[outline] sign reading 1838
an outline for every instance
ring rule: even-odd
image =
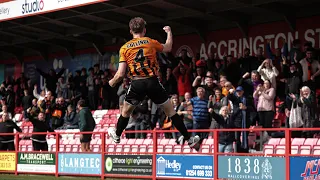
[[[18,153],[18,158],[17,171],[20,172],[30,172],[55,173],[55,164],[56,158],[54,153]]]
[[[219,178],[243,179],[250,180],[257,180],[255,179],[264,180],[276,180],[285,179],[285,159],[280,157],[269,157],[247,156],[219,156],[218,161],[218,174]]]

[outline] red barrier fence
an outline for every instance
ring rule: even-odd
[[[169,130],[139,131],[140,133],[152,133],[152,144],[130,145],[120,145],[121,148],[127,146],[131,148],[136,145],[138,148],[137,152],[109,152],[110,144],[106,144],[107,133],[103,132],[77,133],[76,134],[101,134],[101,152],[60,152],[59,150],[61,135],[71,133],[67,132],[44,133],[47,134],[54,134],[56,137],[56,152],[27,152],[19,151],[19,134],[15,132],[15,151],[0,152],[0,172],[19,174],[45,174],[58,176],[62,175],[79,176],[96,176],[102,179],[106,177],[123,178],[154,179],[178,179],[185,178],[198,180],[203,179],[271,179],[279,180],[284,179],[289,180],[315,178],[320,177],[320,160],[319,155],[305,154],[291,154],[291,135],[292,131],[308,131],[319,132],[320,128],[305,129],[301,128],[290,128],[264,129],[225,129],[193,130],[189,132],[209,132],[213,134],[214,144],[208,144],[212,149],[205,153],[192,151],[179,153],[169,152],[158,152],[159,140],[158,133],[171,133],[176,131]],[[235,131],[240,132],[247,131],[254,132],[271,131],[284,132],[283,144],[282,145],[285,151],[283,154],[245,153],[219,153],[218,135],[223,131]],[[147,146],[152,147],[152,152],[139,152],[142,146]],[[135,133],[138,131],[127,131],[124,133]],[[315,144],[314,148],[318,145],[320,150],[320,139],[319,144]],[[31,133],[34,134],[45,134],[43,133]],[[0,134],[2,136],[11,134]],[[313,148],[312,144],[309,148]]]

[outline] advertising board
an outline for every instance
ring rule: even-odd
[[[56,157],[54,153],[18,153],[18,158],[17,171],[20,172],[28,172],[47,173],[55,173],[56,163]]]

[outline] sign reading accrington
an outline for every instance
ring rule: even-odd
[[[16,166],[15,167],[16,161],[16,154],[14,153],[0,153],[0,171],[14,171]]]
[[[20,172],[38,172],[51,173],[55,173],[55,164],[56,158],[54,153],[18,153],[18,160],[17,171]]]
[[[0,3],[0,21],[2,21],[19,18],[31,15],[33,15],[55,11],[61,10],[66,8],[70,8],[90,4],[106,1],[108,0],[12,0],[10,1],[5,1],[4,3]]]

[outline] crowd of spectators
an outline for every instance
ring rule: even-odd
[[[319,127],[319,121],[317,111],[318,106],[316,96],[316,90],[319,84],[320,64],[311,43],[306,43],[302,46],[300,40],[295,40],[289,53],[287,41],[283,40],[283,47],[271,51],[270,42],[264,47],[259,47],[256,55],[252,56],[249,49],[245,49],[237,58],[227,54],[220,60],[210,52],[207,59],[197,57],[188,57],[187,50],[182,50],[182,57],[174,57],[170,54],[159,54],[158,59],[161,66],[159,74],[159,80],[171,96],[171,100],[177,113],[183,117],[185,125],[188,129],[237,128],[248,128],[254,126],[261,126],[265,128],[272,128],[276,109],[276,100],[284,102],[279,109],[280,113],[285,113],[287,118],[285,122],[286,127],[294,126],[290,114],[293,109],[301,108],[300,115],[302,123],[297,127]],[[13,80],[9,77],[2,83],[0,88],[2,116],[8,119],[13,119],[15,107],[22,106],[25,120],[33,121],[34,117],[42,118],[47,125],[47,130],[79,128],[79,114],[77,108],[77,102],[82,99],[88,104],[90,109],[109,109],[122,108],[124,101],[124,97],[130,86],[130,82],[127,77],[115,88],[111,88],[108,83],[114,74],[109,70],[101,70],[98,63],[88,70],[84,68],[78,71],[64,75],[64,68],[58,72],[51,70],[47,73],[39,69],[36,70],[45,78],[45,88],[40,93],[37,84],[33,84],[33,80],[28,78],[23,74],[18,79]],[[164,115],[163,110],[152,102],[146,97],[135,110],[130,119],[127,130],[143,130],[156,128],[165,129],[175,129],[170,119]],[[219,151],[224,152],[236,151],[241,152],[248,152],[248,132],[219,132]],[[138,132],[134,134],[126,134],[127,138],[145,138],[147,134]],[[316,132],[293,133],[296,137],[312,137]],[[179,133],[166,133],[165,137],[179,139]],[[204,138],[208,137],[208,133],[195,133]],[[268,130],[267,135],[271,136],[280,135]],[[235,141],[236,149],[232,148]],[[35,116],[30,118],[30,113]],[[159,127],[155,126],[159,122]]]

